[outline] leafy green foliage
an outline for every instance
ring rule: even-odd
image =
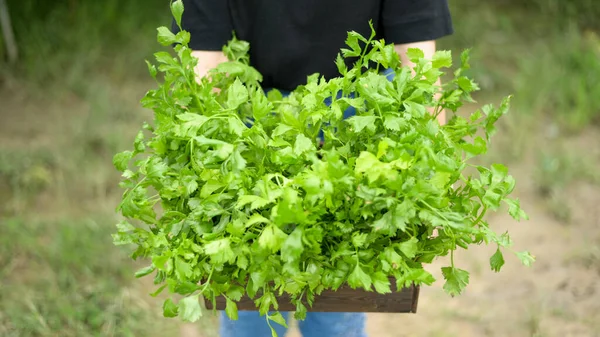
[[[176,59],[165,53],[156,53],[159,87],[148,92],[141,103],[154,111],[154,124],[146,127],[149,138],[137,139],[133,149],[114,156],[115,167],[123,172],[122,188],[126,189],[118,209],[125,217],[143,222],[136,227],[121,223],[114,237],[117,244],[135,244],[132,258],[150,257],[156,270],[155,284],[168,284],[168,291],[186,296],[175,309],[170,301],[164,314],[193,321],[201,316],[198,295],[211,302],[219,295],[227,296],[227,314],[234,319],[238,315],[235,303],[244,293],[253,298],[261,315],[278,309],[276,294],[288,293],[297,307],[296,317],[302,319],[315,297],[324,289],[336,289],[343,284],[384,293],[390,292],[389,277],[394,277],[399,287],[436,281],[422,265],[468,245],[493,242],[503,249],[511,246],[509,236],[495,234],[483,218],[488,210],[497,211],[504,201],[510,208],[510,213],[517,221],[526,217],[518,202],[508,198],[516,182],[501,163],[489,167],[469,165],[468,160],[486,152],[496,121],[508,112],[509,97],[498,108],[488,105],[466,118],[455,113],[445,126],[435,120],[441,110],[456,112],[478,86],[461,73],[468,68],[468,52],[461,55],[461,67],[454,72],[454,78],[441,87],[435,85],[443,69],[452,65],[451,52],[439,51],[430,61],[416,48],[408,52],[415,69],[402,66],[392,46],[351,32],[338,60],[347,57],[357,58],[352,70],[338,62],[341,76],[327,80],[315,74],[285,98],[275,90],[266,94],[260,89],[260,74],[248,64],[248,44],[235,38],[223,49],[230,61],[215,68],[207,78],[197,79],[193,70],[196,62],[187,46],[188,32],[170,33],[160,27],[158,41],[175,43]],[[469,273],[455,266],[453,257],[450,266],[442,268],[447,294],[459,295],[469,283]],[[344,120],[342,112],[351,105],[357,109],[357,116]],[[391,82],[379,71],[390,67],[396,74]],[[527,266],[534,260],[528,253],[516,253]],[[492,270],[501,268],[500,256],[491,258]],[[324,99],[342,92],[343,96],[326,105]],[[273,314],[266,319],[281,324],[280,316]],[[468,167],[475,167],[476,175],[467,175]],[[323,144],[317,134],[324,132]]]

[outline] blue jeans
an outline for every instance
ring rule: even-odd
[[[313,312],[308,312],[305,320],[297,322],[299,329],[303,337],[367,337],[365,329],[366,314],[362,313]],[[219,333],[221,337],[271,337],[271,331],[266,321],[265,317],[260,315],[257,311],[239,311],[239,316],[237,321],[230,320],[224,312],[220,312],[220,329]],[[272,325],[276,331],[279,337],[284,337],[287,329],[284,327],[272,322]],[[283,316],[288,323],[289,312],[282,312]]]

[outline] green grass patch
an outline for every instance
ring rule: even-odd
[[[145,76],[146,72],[145,58],[149,58],[156,47],[155,38],[157,26],[171,24],[168,2],[157,0],[150,0],[142,2],[111,0],[96,1],[90,0],[58,0],[54,1],[36,0],[29,1],[7,0],[20,53],[20,60],[15,68],[0,64],[0,70],[5,75],[29,83],[34,94],[55,93],[57,89],[66,90],[82,95],[92,77],[108,77],[114,84],[128,78]]]
[[[159,313],[148,309],[144,301],[150,291],[130,287],[134,266],[126,261],[126,257],[112,245],[110,234],[113,230],[112,221],[87,219],[79,221],[32,221],[19,218],[3,219],[0,228],[0,276],[3,280],[0,295],[0,336],[163,336],[175,333],[176,327],[172,321],[160,319]]]

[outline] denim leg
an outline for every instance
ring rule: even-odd
[[[308,312],[305,320],[297,322],[303,337],[367,337],[365,329],[366,327],[366,313],[312,312]]]
[[[220,320],[219,337],[271,337],[271,331],[267,323],[265,316],[261,316],[258,311],[238,311],[238,320],[232,320],[228,318],[224,311],[220,311]],[[278,337],[284,337],[287,329],[276,323],[270,322],[277,333]],[[281,312],[284,318],[288,321],[288,312]]]

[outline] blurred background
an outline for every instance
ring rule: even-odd
[[[150,279],[134,279],[133,272],[140,266],[128,258],[127,251],[113,246],[111,237],[117,217],[114,211],[122,192],[118,187],[119,175],[110,162],[114,153],[129,148],[143,121],[152,121],[152,112],[141,108],[139,101],[147,90],[155,87],[143,61],[162,48],[155,41],[156,26],[171,24],[167,0],[126,1],[110,0],[0,0],[8,9],[19,55],[15,55],[6,36],[0,39],[0,336],[216,336],[217,319],[207,315],[197,324],[181,324],[178,320],[162,318],[161,299],[148,296],[154,289]],[[457,255],[461,267],[472,272],[471,283],[464,295],[453,299],[442,293],[442,281],[422,290],[417,315],[370,314],[367,327],[372,336],[600,336],[600,126],[600,0],[502,0],[488,1],[450,0],[456,34],[439,41],[439,49],[451,49],[456,57],[464,48],[472,48],[472,75],[483,89],[475,96],[479,103],[497,103],[505,95],[514,94],[512,111],[504,119],[485,162],[500,161],[507,164],[518,181],[516,194],[532,220],[518,223],[500,213],[489,218],[496,231],[510,230],[518,249],[529,249],[539,260],[532,268],[525,268],[511,256],[500,274],[489,271],[488,260],[493,248],[480,247]],[[430,268],[438,277],[440,261]],[[465,107],[466,112],[478,108],[475,104]]]

